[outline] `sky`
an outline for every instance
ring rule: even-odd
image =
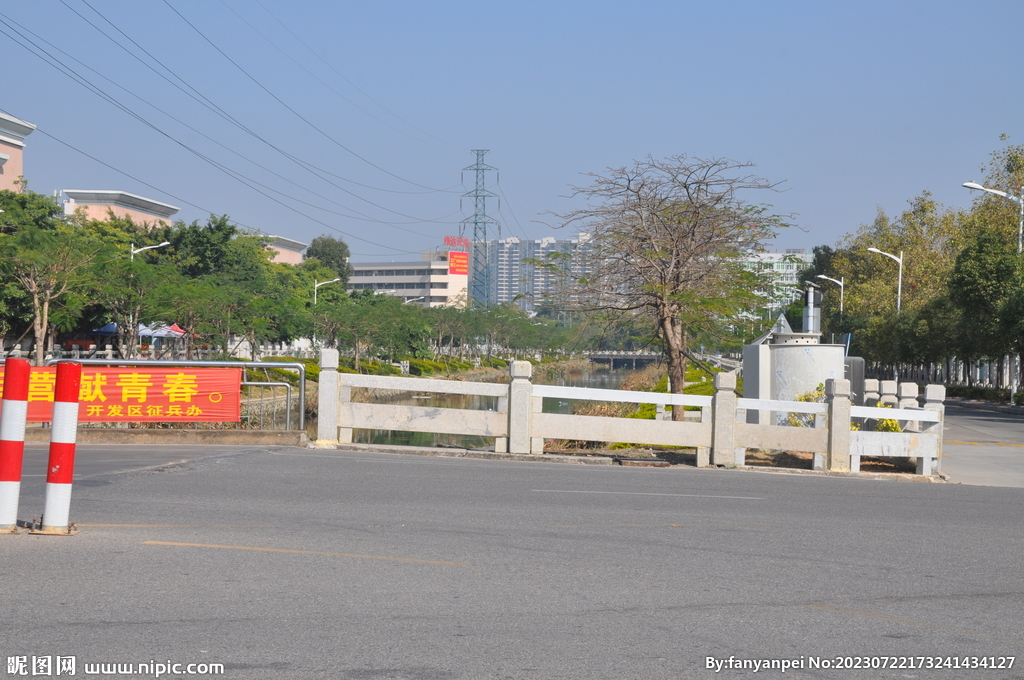
[[[967,208],[974,197],[961,183],[985,177],[980,169],[995,149],[1024,142],[1021,32],[1024,4],[1018,1],[700,2],[345,2],[318,0],[37,0],[0,5],[0,52],[5,73],[0,86],[0,110],[39,126],[26,140],[25,161],[29,188],[42,194],[61,189],[118,189],[175,205],[186,222],[224,214],[245,228],[307,242],[324,233],[347,241],[356,261],[413,260],[449,235],[473,234],[459,223],[472,215],[474,150],[486,149],[488,214],[496,220],[488,237],[573,238],[556,215],[584,206],[571,187],[590,184],[589,176],[647,157],[725,158],[755,164],[753,171],[781,189],[741,196],[791,218],[770,247],[780,249],[833,245],[884,210],[894,216],[924,190],[946,206]]]

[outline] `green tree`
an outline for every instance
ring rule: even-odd
[[[310,259],[316,259],[324,266],[334,272],[335,277],[341,278],[340,284],[343,289],[352,273],[352,268],[349,262],[350,250],[347,244],[342,240],[329,235],[321,235],[313,239],[306,251],[306,257]]]
[[[51,308],[62,296],[74,294],[86,289],[91,285],[90,266],[102,249],[102,244],[86,233],[64,229],[45,230],[33,225],[21,225],[13,235],[5,236],[0,241],[3,270],[17,281],[31,300],[37,366],[43,363],[46,339],[51,329]]]

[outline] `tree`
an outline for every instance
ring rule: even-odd
[[[564,226],[576,226],[590,235],[582,251],[587,263],[569,291],[584,309],[612,311],[644,319],[659,340],[667,362],[673,393],[683,392],[690,341],[695,333],[717,329],[745,305],[752,306],[765,282],[758,273],[744,268],[742,259],[785,225],[783,217],[769,214],[767,206],[746,204],[738,194],[742,192],[773,189],[775,184],[746,172],[751,165],[724,159],[693,159],[681,154],[661,161],[650,157],[602,175],[592,174],[592,185],[575,189],[575,195],[585,197],[591,205],[560,216]],[[681,418],[683,409],[677,409],[674,417]]]
[[[0,245],[3,257],[3,268],[18,281],[31,299],[33,314],[33,331],[36,344],[36,361],[38,366],[43,364],[45,340],[51,324],[50,318],[51,306],[64,295],[87,288],[90,282],[88,275],[88,269],[103,245],[86,233],[68,230],[47,230],[32,226],[24,226],[11,236],[4,237]]]
[[[322,235],[313,239],[306,251],[306,258],[319,260],[324,266],[332,270],[341,280],[340,285],[344,287],[352,273],[352,268],[349,263],[350,253],[349,247],[344,241],[328,235]]]

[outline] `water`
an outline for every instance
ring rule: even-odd
[[[406,445],[432,447],[481,448],[494,446],[494,437],[484,437],[433,433],[358,429],[353,431],[353,442],[360,443]],[[374,402],[401,405],[497,411],[497,398],[466,395],[451,395],[432,393],[419,395],[404,395],[393,398],[378,398]],[[534,380],[534,384],[548,384],[575,387],[583,387],[607,389],[618,389],[626,377],[634,371],[628,369],[608,370],[599,369],[572,374],[546,381],[541,375]],[[543,412],[570,414],[575,400],[564,400],[545,398],[543,402]]]

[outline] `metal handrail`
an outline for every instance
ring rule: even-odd
[[[113,359],[88,359],[57,358],[44,361],[44,367],[62,362],[70,362],[85,365],[116,366],[155,366],[213,368],[231,367],[250,368],[280,368],[288,370],[296,370],[299,374],[299,430],[305,430],[305,393],[306,369],[304,364],[297,362],[276,362],[230,361],[220,360],[210,361],[168,360],[135,360]]]
[[[250,382],[242,381],[241,386],[254,386],[269,387],[284,386],[286,389],[286,414],[285,418],[286,430],[290,430],[291,416],[290,410],[291,408],[291,400],[292,386],[286,382]],[[261,392],[260,403],[262,408],[263,399]],[[276,423],[276,415],[274,419]],[[276,396],[271,398],[276,399]]]

